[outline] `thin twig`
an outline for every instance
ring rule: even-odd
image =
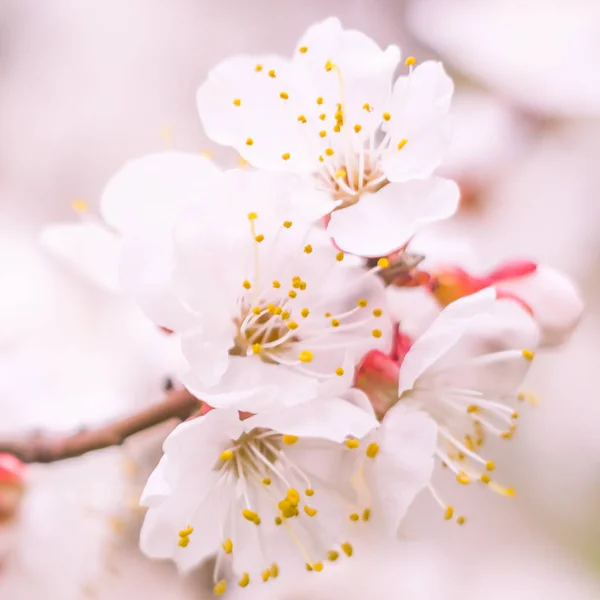
[[[10,440],[0,438],[0,453],[10,453],[25,463],[50,463],[80,456],[92,451],[120,445],[130,436],[172,419],[183,421],[199,411],[202,403],[186,390],[171,390],[163,401],[132,415],[101,427],[83,430],[70,435],[32,434]]]

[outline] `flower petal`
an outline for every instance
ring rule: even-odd
[[[339,247],[346,251],[363,256],[379,256],[388,254],[401,247],[422,227],[432,222],[449,217],[456,211],[459,199],[459,190],[454,182],[439,177],[424,181],[412,181],[404,183],[389,184],[374,194],[366,194],[354,205],[333,212],[328,227],[328,231]]]

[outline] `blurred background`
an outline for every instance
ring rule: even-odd
[[[99,423],[161,398],[166,377],[176,375],[182,359],[168,337],[155,330],[122,296],[89,283],[39,246],[39,232],[45,224],[78,220],[71,201],[84,198],[93,215],[104,183],[126,160],[170,146],[191,152],[210,152],[223,161],[236,160],[206,140],[196,114],[195,91],[212,65],[230,54],[268,51],[289,54],[307,26],[330,15],[338,16],[345,27],[361,29],[383,46],[394,43],[419,61],[438,56],[456,81],[455,139],[443,171],[459,181],[463,199],[460,215],[443,232],[473,243],[482,261],[491,265],[507,257],[534,258],[564,270],[580,285],[588,308],[581,326],[566,347],[537,359],[529,384],[540,400],[537,406],[524,408],[518,436],[494,451],[504,479],[519,491],[513,500],[450,484],[446,494],[468,519],[464,527],[444,521],[426,494],[414,504],[399,542],[382,545],[369,539],[354,561],[284,586],[283,580],[242,592],[245,596],[282,599],[321,598],[459,599],[467,595],[488,599],[600,599],[600,402],[597,370],[600,343],[600,3],[593,0],[307,0],[300,2],[224,0],[2,0],[0,7],[0,433],[40,429],[58,431]],[[147,562],[136,550],[141,515],[136,502],[145,477],[156,461],[165,429],[144,434],[124,447],[51,466],[31,467],[19,518],[0,524],[0,599],[5,600],[51,600],[108,599],[185,600],[211,597],[203,570],[181,579],[169,565]]]

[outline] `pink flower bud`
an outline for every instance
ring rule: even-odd
[[[398,399],[398,387],[399,363],[393,358],[378,350],[370,350],[363,358],[358,366],[354,386],[363,391],[368,397],[378,418],[381,418]]]
[[[16,514],[25,489],[25,465],[13,456],[8,454],[0,454],[0,525],[4,525],[12,521]]]

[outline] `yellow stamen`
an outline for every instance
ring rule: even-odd
[[[314,494],[314,490],[310,488],[307,488],[305,491],[306,496],[312,497]]]
[[[271,483],[271,479],[269,477],[265,477],[262,481],[263,484],[266,485],[270,485]]]
[[[313,249],[311,245],[309,244],[308,244],[304,247],[304,251],[307,255],[308,254],[312,253]]]
[[[338,327],[340,325],[340,321],[339,320],[334,318],[334,319],[331,320],[331,323],[332,327]]]
[[[458,516],[456,520],[457,524],[462,525],[466,522],[466,518],[463,516]]]
[[[270,570],[271,569],[265,569],[263,572],[261,577],[263,582],[267,582],[271,575]]]
[[[246,145],[251,146],[255,143],[254,142],[253,138],[247,138],[246,141]]]
[[[303,308],[301,311],[301,316],[304,318],[308,317],[309,313],[309,309],[307,308]]]
[[[464,485],[470,484],[471,480],[470,478],[465,472],[461,471],[456,475],[456,481]]]
[[[338,178],[343,178],[347,176],[347,172],[346,169],[342,168],[335,172],[335,177]]]
[[[269,77],[274,78],[276,77],[276,73],[275,70],[272,69],[271,71],[270,69],[268,73]]]
[[[356,133],[359,133],[361,131],[362,127],[360,124],[355,124],[353,128]]]
[[[241,99],[236,98],[236,99],[233,100],[233,104],[238,107],[241,105]]]
[[[362,308],[366,307],[368,303],[366,299],[359,299],[357,303],[358,306]]]
[[[305,565],[306,570],[310,572],[313,571],[313,568],[311,564],[307,562]]]
[[[348,448],[351,449],[355,449],[359,447],[359,440],[355,439],[347,439],[345,443]]]
[[[491,480],[491,478],[487,473],[483,473],[480,478],[483,483],[485,484],[489,484]]]
[[[257,526],[260,522],[260,519],[258,514],[256,512],[246,508],[242,510],[242,516],[247,520],[256,524]]]
[[[302,350],[298,356],[298,360],[299,360],[306,363],[312,362],[313,358],[313,354],[312,352],[307,350]]]
[[[71,207],[74,211],[79,213],[83,213],[87,212],[88,208],[88,205],[86,201],[82,199],[76,199],[71,202]]]
[[[282,154],[282,159],[287,161],[288,160],[289,160],[291,156],[290,153],[286,153]]]
[[[372,459],[374,459],[377,455],[379,451],[379,445],[375,442],[371,442],[368,446],[366,450],[366,456]]]
[[[272,283],[273,288],[275,288],[277,289],[281,287],[281,283],[277,280],[274,280]]]
[[[335,374],[338,376],[343,376],[344,374],[344,369],[341,367],[337,367],[335,370]]]
[[[449,520],[453,517],[454,511],[453,507],[449,505],[450,506],[447,506],[444,514],[444,518],[445,520]]]
[[[407,144],[408,140],[405,138],[403,139],[401,139],[398,144],[397,147],[398,150],[402,150],[403,147]]]
[[[289,99],[289,96],[287,92],[283,91],[281,92],[280,93],[280,98],[281,98],[285,100]]]
[[[297,119],[298,121],[302,123],[306,123],[307,121],[306,117],[303,115],[299,115]]]
[[[246,280],[242,283],[242,285],[245,289],[249,289],[251,288],[251,284],[250,281]]]
[[[178,544],[179,546],[184,548],[188,546],[189,542],[190,541],[188,537],[182,537],[178,540]]]
[[[341,251],[336,254],[336,260],[339,262],[343,261],[345,254],[344,256],[344,252]]]
[[[291,445],[295,444],[298,440],[299,436],[287,434],[282,435],[283,443],[287,445]]]
[[[258,216],[256,212],[249,212],[248,215],[248,219],[251,221],[257,219]]]
[[[352,545],[348,542],[346,542],[340,545],[344,553],[349,557],[351,557],[353,553],[353,549]]]
[[[322,97],[318,97],[316,101],[318,103],[316,104],[322,105],[324,100],[323,99]]]
[[[388,121],[391,119],[391,114],[388,112],[384,112],[382,115],[383,120]]]
[[[325,130],[321,130],[319,133],[319,136],[323,138],[324,137],[326,137],[327,133]]]
[[[331,156],[335,153],[334,152],[332,148],[328,148],[325,150],[325,154],[330,157]]]
[[[353,513],[349,515],[350,520],[356,522],[360,519],[360,517],[357,513]]]
[[[304,512],[310,517],[312,517],[316,515],[318,511],[316,511],[318,510],[307,505],[305,505],[304,508]]]
[[[369,508],[365,508],[362,514],[362,520],[366,522],[369,521],[370,517],[371,511]]]
[[[289,311],[284,311],[281,313],[281,317],[284,321],[285,320],[289,319],[290,315]]]
[[[288,229],[292,226],[292,221],[284,221],[283,226]]]
[[[486,465],[486,469],[489,471],[493,471],[495,468],[495,464],[494,462],[490,460],[491,461],[487,461]]]
[[[298,491],[294,488],[289,488],[286,494],[287,498],[292,505],[297,506],[300,501],[300,495]]]
[[[383,257],[378,260],[377,265],[380,268],[384,269],[389,267],[390,265],[390,263],[388,259],[384,257]]]
[[[407,66],[411,66],[415,65],[416,61],[416,60],[414,56],[409,56],[405,61],[405,65]]]
[[[382,313],[382,310],[377,308],[372,311],[373,316],[379,318],[377,317],[381,317]]]
[[[213,591],[215,595],[219,596],[224,594],[227,588],[227,584],[226,580],[223,579],[216,583],[213,588]]]
[[[259,234],[255,236],[255,241],[258,243],[262,242],[264,240],[264,236],[263,234]]]
[[[289,330],[294,330],[298,328],[298,324],[294,321],[290,321],[286,324]]]
[[[256,306],[252,309],[253,314],[257,315],[261,314],[262,310],[260,307]]]
[[[231,450],[224,450],[220,455],[220,459],[224,461],[228,461],[232,459],[234,455],[233,451]]]
[[[302,53],[306,53],[308,51],[308,47],[307,46],[303,46],[299,48],[299,52]]]
[[[317,572],[321,572],[323,570],[323,566],[322,562],[317,562],[312,565],[313,569]]]
[[[261,64],[257,64],[255,67],[255,71],[258,72],[262,71],[263,70],[263,66]]]
[[[259,343],[254,343],[251,348],[253,353],[255,354],[259,354],[262,350],[262,345]]]
[[[339,557],[339,552],[338,552],[334,550],[330,550],[332,551],[328,551],[327,556],[328,560],[332,562],[336,561]]]
[[[242,578],[238,581],[238,585],[243,588],[247,587],[250,582],[250,578],[248,573],[246,572],[242,574]]]
[[[374,329],[373,331],[372,329],[372,336],[376,338],[381,338],[382,336],[382,331],[378,329]]]
[[[372,109],[369,103],[366,103],[361,107],[365,110],[369,112],[372,110]]]
[[[290,290],[288,293],[288,296],[291,298],[296,298],[297,294],[294,290]]]
[[[231,539],[226,539],[222,544],[223,551],[227,554],[231,554],[233,549],[233,545]]]
[[[535,355],[533,351],[525,349],[523,350],[522,351],[522,355],[526,360],[531,361],[532,361]]]
[[[282,524],[282,521],[281,517],[277,516],[274,520],[275,524],[278,526]]]
[[[184,529],[179,531],[179,536],[182,537],[187,537],[192,534],[194,530],[193,527],[189,526]]]
[[[319,119],[323,121],[326,119],[326,115],[325,113],[321,113],[319,116]]]

